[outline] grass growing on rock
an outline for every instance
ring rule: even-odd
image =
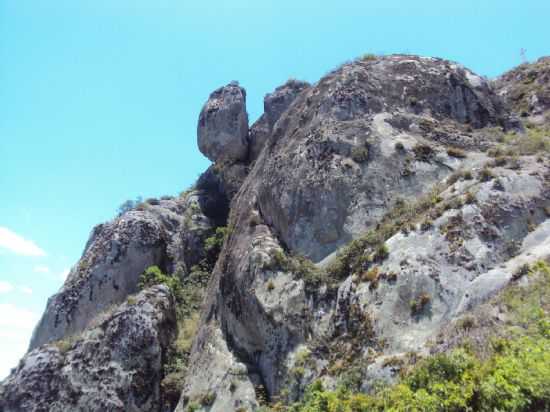
[[[550,154],[550,129],[546,127],[536,126],[529,126],[524,134],[516,133],[510,133],[504,134],[500,132],[495,132],[496,139],[501,143],[488,151],[488,154],[493,157],[501,157],[505,155],[513,156],[514,155],[530,155],[541,154],[546,155]]]
[[[530,282],[527,287],[513,284],[501,293],[499,300],[508,310],[507,326],[499,329],[499,336],[495,335],[489,343],[490,351],[486,356],[482,357],[475,353],[467,342],[447,353],[436,354],[418,362],[415,366],[403,371],[400,381],[395,385],[378,387],[372,394],[362,393],[343,384],[335,390],[326,390],[320,380],[316,381],[309,387],[301,401],[287,406],[278,405],[276,409],[264,409],[268,411],[309,412],[454,411],[512,411],[521,412],[550,410],[550,320],[550,266],[545,262],[537,262],[529,271]],[[476,327],[475,319],[469,319],[459,327],[470,329]]]
[[[327,273],[331,279],[342,280],[352,274],[365,272],[374,263],[383,261],[389,254],[385,241],[395,234],[404,229],[408,230],[410,225],[420,220],[421,216],[441,201],[439,194],[444,188],[440,186],[436,186],[427,194],[419,198],[416,202],[410,203],[403,200],[397,200],[394,206],[384,217],[377,227],[369,231],[364,235],[352,241],[340,250],[327,268]]]
[[[307,291],[311,291],[316,290],[321,284],[326,283],[328,280],[326,272],[319,268],[308,258],[298,255],[288,255],[281,249],[275,249],[271,255],[271,259],[270,268],[274,270],[280,270],[292,273],[297,278],[303,280]]]
[[[163,273],[159,266],[152,266],[146,269],[139,279],[138,287],[142,289],[158,284],[165,284],[171,291],[176,301],[177,327],[177,335],[175,340],[168,349],[164,361],[164,376],[161,383],[163,402],[174,409],[180,397],[193,341],[198,330],[199,324],[199,314],[204,297],[207,284],[223,244],[228,233],[228,229],[224,227],[218,227],[214,233],[206,239],[204,245],[204,258],[185,275],[179,273],[169,274]]]

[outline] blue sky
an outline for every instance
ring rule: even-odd
[[[270,2],[241,0],[204,2],[177,0],[0,0],[0,379],[25,351],[30,334],[47,300],[62,284],[64,274],[78,259],[93,225],[113,218],[119,204],[129,198],[175,194],[189,187],[209,163],[196,148],[196,121],[201,107],[211,90],[236,79],[247,89],[248,109],[252,121],[261,114],[263,95],[291,77],[313,82],[340,63],[365,53],[389,54],[402,52],[443,57],[461,62],[478,73],[492,77],[520,63],[520,49],[524,47],[530,60],[550,53],[550,3],[546,0],[464,0],[459,2],[387,0],[383,2],[356,1],[280,0]]]

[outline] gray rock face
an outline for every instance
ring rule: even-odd
[[[321,376],[327,387],[334,387],[344,361],[361,368],[362,388],[368,391],[375,379],[392,380],[396,375],[386,360],[413,352],[428,353],[428,344],[448,324],[487,300],[510,282],[521,265],[550,256],[550,163],[546,155],[490,159],[485,151],[495,142],[495,128],[511,126],[513,118],[490,84],[464,67],[444,60],[411,56],[391,56],[358,60],[338,68],[312,86],[292,80],[264,98],[264,113],[248,133],[244,90],[233,83],[214,92],[200,114],[198,133],[200,150],[216,162],[200,177],[195,190],[178,199],[155,201],[94,229],[81,259],[58,294],[52,297],[30,345],[32,349],[0,389],[0,411],[112,410],[149,411],[165,407],[159,385],[166,347],[175,339],[173,299],[164,287],[151,288],[134,297],[139,276],[149,265],[159,265],[166,273],[179,272],[184,280],[191,267],[203,258],[205,240],[217,225],[228,225],[228,235],[211,277],[200,323],[186,366],[185,384],[176,411],[197,410],[215,412],[259,410],[260,396],[270,401],[284,393],[289,401],[297,400],[311,381]],[[374,239],[383,233],[388,256],[376,257],[365,243],[354,242],[352,248],[362,264],[343,263],[339,273],[324,270],[338,258],[339,248],[369,232]],[[408,206],[400,215],[388,214],[398,204]],[[181,383],[176,380],[171,394],[178,392]],[[420,209],[416,203],[422,197],[426,203]]]
[[[456,257],[437,230],[408,235],[414,246],[392,246],[400,237],[389,239],[390,264],[400,265],[403,252],[418,253],[418,267],[414,263],[398,278],[399,285],[380,286],[380,290],[355,285],[351,277],[342,283],[335,300],[328,290],[318,289],[312,297],[307,291],[304,279],[278,266],[276,257],[281,250],[327,261],[337,248],[376,225],[399,198],[412,202],[460,167],[479,169],[486,160],[476,128],[506,125],[509,115],[486,81],[460,66],[443,60],[403,56],[391,56],[346,64],[301,93],[276,122],[270,136],[232,204],[230,223],[233,229],[217,263],[201,328],[192,351],[190,370],[177,411],[207,393],[217,393],[210,411],[257,408],[253,389],[264,388],[269,398],[296,380],[291,375],[300,348],[351,335],[358,321],[350,316],[351,307],[359,319],[372,319],[360,337],[365,354],[373,343],[366,331],[389,340],[388,353],[422,346],[440,325],[462,310],[462,288],[468,288],[476,277],[510,258],[504,254],[505,245],[485,239],[486,233],[473,235]],[[497,202],[493,191],[479,186],[480,209],[502,214],[504,221],[518,220],[503,236],[520,242],[527,233],[526,215],[517,211],[536,208],[537,223],[544,219],[541,213],[548,200],[548,189],[544,175],[547,165],[540,165],[519,177],[504,171],[501,178],[526,191],[507,187],[505,196]],[[411,318],[409,301],[424,290],[434,295],[432,316],[420,319]],[[326,369],[329,360],[316,353],[315,365],[308,367],[300,386]],[[449,145],[467,148],[467,158],[448,155]],[[475,225],[483,214],[475,208],[471,225]],[[489,245],[498,252],[481,254]],[[465,195],[468,186],[454,189]],[[270,128],[266,115],[262,127]],[[488,234],[495,227],[487,223]],[[460,269],[467,260],[468,269]],[[352,343],[343,341],[343,349]],[[373,371],[373,376],[386,376]]]
[[[248,155],[248,116],[246,110],[246,91],[236,83],[231,83],[226,86],[220,88],[213,92],[203,107],[199,117],[197,136],[198,145],[201,152],[212,161],[227,161],[232,162],[246,159]]]
[[[113,305],[122,302],[128,295],[136,292],[139,277],[148,266],[157,265],[169,273],[179,272],[183,275],[203,257],[203,240],[212,233],[213,223],[202,211],[200,204],[206,197],[200,192],[193,192],[180,199],[162,200],[150,204],[146,203],[138,210],[130,211],[108,223],[97,226],[92,232],[82,257],[79,262],[71,271],[61,290],[49,299],[46,310],[34,332],[30,345],[31,350],[41,345],[83,331],[96,315]]]
[[[550,57],[543,57],[533,63],[529,64],[523,64],[499,77],[495,80],[494,84],[499,94],[514,111],[533,122],[541,124],[544,123],[550,124]]]
[[[307,82],[299,81],[290,79],[283,85],[278,87],[271,93],[266,95],[264,99],[264,110],[269,127],[272,128],[281,116],[290,106],[296,98],[298,94],[310,86]]]
[[[160,410],[162,403],[159,383],[162,376],[162,361],[169,343],[175,338],[176,316],[173,297],[165,286],[155,286],[140,293],[127,302],[100,314],[84,333],[54,344],[47,344],[28,353],[0,388],[0,409],[4,412],[53,412],[76,411],[85,412],[94,411],[147,412]]]
[[[264,97],[264,113],[254,124],[251,128],[249,137],[250,141],[250,152],[249,156],[251,160],[255,160],[264,146],[271,133],[276,122],[289,107],[296,98],[300,92],[311,86],[308,83],[295,80],[289,80],[283,85],[276,88],[272,93],[268,94]]]
[[[472,134],[462,123],[475,127],[504,124],[507,115],[500,102],[484,80],[458,65],[441,60],[406,56],[391,56],[372,61],[361,61],[345,65],[319,81],[317,85],[300,94],[292,107],[276,124],[272,137],[273,147],[261,161],[255,179],[260,182],[258,190],[259,207],[289,248],[318,261],[371,225],[384,213],[389,202],[398,195],[405,198],[415,197],[454,169],[458,163],[446,156],[444,146],[440,148],[427,131],[430,125],[450,125],[451,134],[446,141],[459,146],[468,144]],[[414,155],[413,148],[419,144],[433,145],[434,157],[428,163]],[[407,119],[406,129],[391,125],[395,116]],[[405,150],[394,149],[399,142]],[[443,133],[438,133],[434,137],[440,140]]]
[[[475,201],[447,211],[433,221],[433,226],[426,230],[419,228],[409,233],[398,233],[386,242],[390,256],[378,266],[379,273],[396,273],[398,278],[394,282],[381,281],[375,289],[367,282],[357,282],[349,289],[341,288],[340,293],[352,295],[347,297],[373,316],[376,334],[385,340],[387,354],[406,353],[412,351],[422,351],[427,340],[436,335],[439,329],[463,312],[480,304],[508,284],[514,272],[524,263],[533,263],[550,255],[550,236],[538,236],[537,232],[546,233],[546,225],[550,223],[544,211],[546,206],[550,204],[550,187],[545,177],[549,167],[537,163],[534,158],[524,158],[521,171],[498,168],[493,169],[495,179],[485,182],[472,182],[460,181],[452,185],[441,194],[442,202],[463,198],[467,192],[475,194]],[[417,314],[411,314],[410,303],[425,293],[430,297],[429,305]]]

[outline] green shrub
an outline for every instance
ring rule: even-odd
[[[418,143],[413,147],[413,151],[417,160],[421,161],[428,162],[433,158],[435,153],[432,147],[427,144]]]
[[[385,243],[384,243],[377,246],[373,257],[373,261],[381,261],[385,259],[389,256],[389,250]]]
[[[204,244],[204,248],[206,255],[206,262],[208,267],[212,269],[218,257],[223,245],[225,240],[229,234],[229,229],[226,227],[217,227],[214,234],[206,239]]]
[[[200,409],[200,405],[199,404],[195,402],[191,402],[186,408],[186,412],[195,412],[199,410]]]
[[[204,406],[211,406],[214,402],[216,398],[216,393],[210,391],[200,397],[200,404]]]
[[[431,219],[426,219],[421,223],[420,228],[421,231],[427,231],[434,227],[433,222]]]
[[[507,311],[507,319],[512,332],[520,327],[520,332],[493,337],[483,357],[477,356],[467,344],[445,353],[436,354],[418,362],[403,372],[400,381],[394,386],[378,385],[370,395],[360,393],[352,386],[344,385],[333,391],[325,390],[320,381],[316,381],[306,389],[303,399],[289,408],[288,412],[345,412],[458,411],[485,412],[506,411],[525,412],[550,410],[550,298],[550,264],[540,260],[531,266],[532,280],[526,288],[515,283],[504,291],[497,301],[504,303]],[[456,323],[461,329],[468,330],[475,326],[475,319],[469,314]],[[387,364],[393,364],[395,360],[389,359]],[[497,333],[503,334],[500,325]]]
[[[141,196],[137,196],[135,200],[127,200],[119,206],[118,210],[117,211],[117,216],[120,216],[129,211],[134,209],[143,202],[143,198]]]
[[[476,321],[474,317],[470,315],[467,315],[457,321],[457,324],[460,329],[466,330],[466,331],[471,329],[476,325]]]
[[[373,61],[377,60],[377,56],[376,55],[371,53],[367,53],[367,54],[362,55],[360,59],[363,61]]]
[[[351,156],[353,160],[357,163],[362,163],[367,161],[368,159],[369,151],[367,147],[354,147],[351,152]]]
[[[184,384],[184,377],[183,373],[177,372],[172,372],[165,376],[162,380],[160,384],[163,397],[163,401],[169,405],[171,409],[175,408],[179,399],[181,395]]]
[[[422,312],[427,305],[431,302],[431,296],[426,293],[422,293],[422,294],[417,297],[417,298],[410,301],[410,307],[412,316],[413,315],[417,315]]]
[[[466,152],[460,148],[450,147],[447,150],[447,154],[452,157],[459,158],[466,158],[467,156]]]
[[[468,191],[465,196],[465,203],[468,204],[473,204],[476,202],[476,198],[474,194],[473,193]]]
[[[74,346],[77,340],[76,336],[70,335],[72,336],[63,337],[65,338],[53,342],[53,344],[59,351],[62,355],[64,355],[70,351]]]
[[[142,290],[149,287],[160,284],[166,285],[171,291],[176,299],[178,303],[183,301],[183,289],[181,281],[178,275],[168,275],[162,272],[160,268],[155,265],[147,268],[140,277],[138,284],[139,289]]]
[[[486,166],[479,172],[479,180],[482,182],[486,182],[494,178],[494,175],[492,171]]]
[[[418,221],[423,215],[441,201],[439,193],[443,190],[444,186],[435,186],[432,190],[419,198],[413,203],[409,203],[401,199],[397,199],[393,207],[384,217],[375,229],[370,230],[360,237],[352,241],[338,251],[335,258],[330,262],[326,269],[328,277],[336,281],[340,281],[355,273],[363,273],[372,263],[385,259],[388,254],[388,249],[384,244],[387,239],[402,230],[407,231],[416,229],[414,221]]]
[[[512,280],[517,280],[528,274],[530,270],[530,268],[528,264],[523,264],[516,269],[512,275]]]
[[[311,291],[317,288],[328,280],[326,272],[320,269],[308,258],[301,256],[289,256],[281,249],[276,249],[272,251],[271,256],[270,268],[273,270],[280,270],[292,273],[297,278],[303,280],[307,290]],[[268,284],[268,290],[270,290]]]
[[[488,156],[493,157],[499,157],[504,155],[504,152],[502,148],[500,147],[491,147],[487,152]]]
[[[306,391],[303,400],[290,408],[291,412],[331,412],[436,411],[526,411],[547,411],[550,406],[550,347],[548,339],[522,338],[507,343],[501,352],[483,361],[477,358],[463,349],[457,349],[449,353],[432,356],[416,365],[402,380],[399,384],[389,387],[382,387],[370,395],[353,392],[343,387],[334,391],[325,391],[321,385],[312,385]]]
[[[491,162],[491,166],[494,167],[502,167],[506,165],[507,163],[507,158],[504,156],[498,156]]]

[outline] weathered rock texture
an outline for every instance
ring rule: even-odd
[[[205,238],[212,233],[214,218],[223,219],[223,204],[218,210],[205,209],[212,219],[202,212],[201,205],[219,202],[220,197],[210,192],[196,191],[189,193],[181,198],[146,202],[134,210],[128,212],[108,223],[99,225],[94,228],[79,263],[72,269],[62,289],[48,301],[47,307],[32,337],[30,348],[33,349],[41,345],[83,331],[96,315],[113,305],[121,302],[130,294],[137,292],[138,278],[148,266],[156,265],[170,273],[179,272],[182,276],[204,257],[203,244]]]
[[[480,187],[480,207],[466,208],[465,231],[473,231],[484,210],[503,216],[503,223],[512,220],[514,229],[490,235],[496,226],[485,222],[488,234],[467,234],[472,237],[458,252],[442,241],[439,231],[414,233],[401,242],[399,237],[388,240],[390,256],[411,253],[411,266],[401,268],[401,259],[391,260],[379,270],[399,270],[398,286],[389,285],[371,293],[368,286],[355,292],[350,275],[335,294],[324,288],[309,293],[301,274],[277,267],[276,256],[284,250],[326,262],[337,248],[376,225],[399,198],[412,202],[459,168],[481,169],[487,157],[479,151],[487,146],[477,128],[509,126],[510,115],[486,81],[458,65],[443,60],[405,56],[392,56],[349,63],[323,78],[316,85],[300,93],[288,110],[281,115],[232,205],[230,220],[233,230],[218,260],[201,328],[194,345],[188,377],[178,411],[206,393],[217,393],[210,411],[255,409],[255,391],[265,391],[270,400],[283,389],[306,383],[330,366],[330,356],[324,357],[317,352],[331,346],[319,342],[340,342],[343,348],[353,344],[340,336],[358,336],[364,345],[360,351],[381,350],[376,342],[387,340],[387,354],[423,346],[436,329],[473,302],[499,288],[511,276],[509,268],[500,282],[484,282],[486,271],[509,259],[498,236],[521,242],[527,233],[527,205],[533,205],[536,224],[545,219],[541,212],[548,203],[548,184],[544,175],[546,164],[535,167],[534,175],[502,175],[512,185],[500,201],[486,186]],[[411,317],[410,301],[424,289],[435,295],[428,319]],[[315,352],[315,362],[297,384],[292,372],[297,352],[305,347]],[[467,157],[448,155],[450,146],[468,149]],[[358,324],[366,333],[356,335]],[[542,246],[534,256],[544,255]],[[454,195],[466,196],[465,190]]]
[[[281,116],[290,106],[294,101],[300,92],[309,87],[308,83],[291,79],[281,86],[276,88],[272,93],[266,95],[264,99],[264,113],[254,124],[250,130],[250,156],[251,160],[255,160],[264,146],[270,135],[273,129],[275,124]]]
[[[60,292],[52,298],[30,344],[33,349],[3,385],[0,400],[6,410],[40,410],[48,399],[58,408],[81,410],[116,410],[118,399],[131,410],[159,410],[159,365],[145,354],[132,353],[136,363],[122,369],[138,368],[147,386],[138,398],[123,374],[113,370],[116,380],[105,388],[97,383],[111,367],[110,347],[121,348],[105,334],[97,344],[94,337],[134,307],[126,303],[99,328],[91,319],[136,291],[138,277],[147,266],[157,265],[169,273],[179,273],[184,282],[191,266],[202,260],[207,236],[227,221],[228,235],[211,277],[197,335],[188,360],[182,394],[176,410],[258,411],[260,400],[297,400],[311,381],[319,377],[331,388],[345,369],[359,369],[362,388],[368,391],[376,380],[394,380],[395,372],[386,360],[413,352],[423,354],[446,326],[488,300],[515,278],[519,267],[550,255],[550,160],[545,152],[527,156],[489,157],[504,131],[522,129],[510,107],[517,108],[508,97],[523,77],[507,73],[496,84],[506,103],[488,82],[458,64],[439,59],[398,55],[377,58],[367,57],[341,66],[313,85],[291,80],[264,98],[264,115],[248,130],[244,90],[234,83],[214,91],[200,115],[198,130],[199,148],[215,163],[199,179],[195,190],[179,199],[154,202],[95,229],[82,257]],[[176,331],[168,320],[166,334],[151,339],[155,360]],[[100,347],[105,341],[104,355],[90,362],[85,376],[77,361],[88,357],[87,347]],[[50,342],[76,334],[83,336],[64,356]],[[139,309],[155,303],[163,295],[162,288],[139,294]],[[36,395],[22,395],[31,385],[43,385]],[[142,333],[162,333],[155,322]],[[547,147],[538,141],[530,149]],[[99,397],[110,403],[93,403]]]
[[[9,378],[0,386],[0,411],[9,412],[119,411],[123,412],[160,411],[161,399],[160,387],[163,359],[167,347],[174,338],[176,315],[173,297],[166,286],[156,286],[140,293],[126,302],[99,315],[84,333],[57,342],[44,345],[31,351],[25,356]]]
[[[212,161],[232,161],[245,160],[248,155],[248,117],[246,111],[246,91],[236,83],[231,83],[226,86],[219,88],[210,95],[200,114],[197,132],[199,150]]]
[[[415,197],[456,168],[459,163],[446,155],[445,146],[439,146],[438,142],[460,146],[469,145],[473,138],[465,124],[471,127],[505,125],[508,116],[497,97],[482,78],[455,64],[442,60],[404,56],[393,56],[372,61],[360,61],[345,65],[320,80],[318,84],[300,95],[299,99],[277,124],[270,142],[273,146],[258,163],[253,180],[258,183],[257,194],[260,211],[288,247],[317,261],[324,257],[359,233],[376,223],[396,196],[407,198]],[[418,144],[434,144],[433,158],[427,163],[411,150]],[[451,133],[437,132],[430,136],[428,130],[451,122]],[[406,150],[397,149],[400,142]]]
[[[544,57],[531,64],[523,64],[501,76],[494,82],[499,94],[519,115],[536,123],[550,123],[550,57]]]

